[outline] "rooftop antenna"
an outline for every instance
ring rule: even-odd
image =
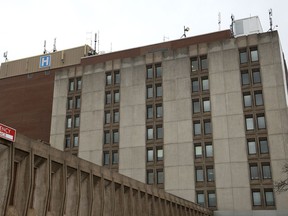
[[[218,19],[219,31],[221,30],[221,13],[219,11],[218,15]]]
[[[231,14],[231,25],[230,26],[231,36],[234,37],[234,20],[235,18],[233,14]]]
[[[186,32],[188,32],[190,30],[189,27],[185,27],[184,25],[184,32],[182,36],[181,37],[181,38],[185,37],[186,39]]]
[[[96,50],[97,38],[97,33],[95,33],[94,44],[94,56],[96,54]]]
[[[269,31],[272,31],[273,29],[272,15],[272,10],[270,7],[269,12],[269,16],[270,26]]]
[[[5,62],[9,61],[8,60],[8,51],[6,51],[5,53],[4,51],[3,57],[5,58]]]
[[[169,40],[169,37],[168,37],[164,35],[163,38],[163,42],[167,41],[166,40],[166,39]]]
[[[100,42],[100,34],[98,30],[98,52],[99,54]]]
[[[53,51],[54,52],[58,51],[57,50],[56,47],[56,38],[54,38]]]
[[[43,54],[46,54],[47,53],[46,46],[46,40],[44,40],[44,49]]]

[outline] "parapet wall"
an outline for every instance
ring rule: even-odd
[[[154,187],[147,185],[109,170],[53,148],[39,141],[35,141],[18,134],[15,143],[8,142],[0,138],[0,174],[1,178],[0,191],[0,216],[18,216],[22,215],[35,216],[47,215],[48,216],[71,216],[118,215],[133,216],[152,215],[163,216],[188,215],[212,216],[213,212],[196,204],[174,196]]]

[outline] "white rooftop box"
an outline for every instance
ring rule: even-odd
[[[245,19],[235,20],[234,23],[234,36],[237,37],[251,34],[262,33],[263,31],[260,21],[258,16],[253,16],[255,17],[243,18]]]

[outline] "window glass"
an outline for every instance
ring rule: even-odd
[[[78,134],[74,134],[73,137],[73,145],[74,147],[78,147],[79,145],[79,138]]]
[[[251,140],[249,140],[248,143],[248,152],[251,156],[251,154],[256,154],[256,145],[255,141]]]
[[[260,191],[253,191],[252,194],[253,202],[253,206],[261,206],[261,198]]]
[[[111,98],[112,100],[111,96],[111,93],[110,92],[106,92],[106,104],[111,104]]]
[[[154,149],[147,149],[147,161],[149,162],[154,161],[153,150]]]
[[[82,86],[82,82],[81,78],[77,78],[77,90],[81,90]]]
[[[263,102],[262,91],[257,91],[254,93],[255,99],[255,105],[258,106],[264,105],[263,104]]]
[[[77,128],[80,126],[80,117],[81,116],[77,115],[75,116],[74,117],[74,127]]]
[[[80,96],[76,96],[78,97],[75,97],[75,101],[76,101],[75,105],[75,109],[80,109],[81,101],[81,100]]]
[[[120,82],[120,73],[119,72],[115,72],[114,75],[114,84],[119,84]]]
[[[265,129],[266,127],[265,121],[265,117],[263,116],[257,116],[258,129]]]
[[[161,85],[157,85],[156,88],[156,97],[162,97],[162,86]]]
[[[251,180],[255,180],[260,178],[259,177],[258,166],[255,164],[251,165],[250,166],[250,174]]]
[[[263,179],[271,179],[271,173],[270,164],[264,164],[263,163],[262,168]]]
[[[200,145],[195,145],[195,157],[197,158],[201,158],[202,156],[202,146]]]
[[[199,84],[198,79],[193,79],[192,82],[192,92],[198,92],[199,90]]]
[[[246,51],[241,51],[240,54],[240,62],[241,64],[249,62],[248,61],[248,56]]]
[[[268,143],[266,138],[261,138],[260,140],[259,138],[260,149],[260,153],[263,154],[269,153],[268,144]]]
[[[106,85],[111,85],[112,83],[112,76],[109,72],[109,74],[106,74]]]
[[[198,99],[197,100],[193,100],[192,102],[193,106],[193,113],[199,113],[200,111],[200,103]]]
[[[105,165],[109,165],[110,161],[110,157],[109,152],[104,152],[103,159],[104,166]]]
[[[197,71],[198,69],[198,61],[197,57],[192,59],[191,60],[191,70],[193,71]]]
[[[251,61],[254,62],[258,61],[259,60],[258,57],[258,50],[251,50],[250,55],[251,53]]]
[[[157,118],[161,118],[163,116],[163,112],[162,114],[163,111],[162,108],[162,104],[157,104],[156,107],[156,116]]]
[[[119,143],[119,134],[118,130],[114,130],[113,133],[113,143]]]
[[[216,196],[215,192],[208,192],[208,206],[211,207],[216,207]]]
[[[154,184],[154,174],[152,170],[148,170],[147,173],[147,184]]]
[[[209,69],[208,68],[208,62],[207,57],[201,57],[201,70]]]
[[[148,106],[147,107],[147,119],[152,119],[153,117],[153,107],[154,106],[150,105]]]
[[[163,149],[162,148],[158,148],[157,151],[157,161],[162,161],[163,159]]]
[[[153,69],[151,65],[148,69],[147,67],[147,79],[152,79],[153,77]]]
[[[205,145],[206,157],[213,157],[213,148],[212,144],[207,144]]]
[[[209,121],[205,121],[204,124],[204,132],[207,136],[207,134],[211,134],[212,133],[211,122]]]
[[[65,148],[70,148],[71,146],[71,140],[70,135],[66,135],[65,138]]]
[[[156,76],[157,78],[162,77],[162,69],[161,65],[157,65],[156,68]]]
[[[67,119],[66,127],[69,128],[73,127],[72,126],[72,120],[71,116],[68,116]]]
[[[274,206],[275,205],[273,191],[265,191],[265,201],[267,206]]]
[[[250,79],[248,71],[244,71],[241,73],[241,77],[242,85],[249,85],[250,83]]]
[[[109,144],[110,142],[110,132],[109,131],[105,131],[104,134],[104,144]]]
[[[151,86],[147,86],[147,98],[152,98],[153,96],[153,87]]]
[[[163,137],[163,130],[162,126],[157,126],[157,132],[156,130],[157,135],[157,139],[162,139]]]
[[[254,130],[254,126],[253,117],[246,117],[246,130]]]
[[[116,151],[114,152],[112,152],[112,164],[118,164],[119,159],[118,152]]]
[[[205,91],[209,90],[209,82],[208,78],[202,78],[202,90]]]
[[[164,182],[164,174],[162,170],[158,170],[157,173],[157,184],[163,184]]]
[[[207,169],[207,181],[209,182],[213,182],[214,180],[214,168],[210,167],[208,168]]]
[[[203,111],[206,112],[210,112],[210,100],[208,99],[204,99],[203,102]]]
[[[244,103],[244,107],[251,107],[252,105],[252,98],[250,94],[250,91],[249,93],[245,93],[245,95],[243,95]]]
[[[69,80],[69,91],[74,91],[74,79],[70,79],[72,80]]]
[[[70,110],[73,108],[73,99],[72,98],[68,98],[67,103],[67,109]]]
[[[204,177],[203,168],[201,167],[197,167],[196,170],[196,181],[199,182],[203,182],[204,181]]]
[[[261,81],[260,72],[258,68],[257,70],[253,70],[252,72],[253,76],[253,82],[254,84],[261,83]]]
[[[197,203],[202,206],[205,206],[205,197],[203,192],[197,192]]]
[[[111,115],[109,111],[108,111],[106,112],[105,113],[105,124],[109,124],[110,122]]]
[[[148,140],[152,140],[153,138],[153,128],[147,128],[147,138]]]
[[[117,91],[115,91],[114,94],[114,103],[119,103],[120,99],[120,93]]]
[[[118,110],[114,110],[113,118],[114,122],[114,123],[118,123],[119,121],[119,111]]]
[[[201,135],[201,126],[200,122],[194,122],[193,126],[194,124],[194,135]]]

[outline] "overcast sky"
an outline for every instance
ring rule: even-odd
[[[55,47],[59,50],[80,46],[87,44],[91,45],[91,40],[94,40],[94,33],[100,32],[100,51],[109,52],[157,43],[169,40],[179,39],[183,33],[183,27],[187,25],[190,29],[186,37],[218,31],[218,14],[221,13],[221,30],[228,29],[231,22],[230,16],[234,13],[235,19],[239,19],[254,16],[259,16],[264,31],[269,30],[269,18],[268,11],[271,7],[273,11],[273,24],[279,32],[283,49],[287,60],[288,52],[288,0],[243,0],[239,1],[223,0],[214,1],[210,0],[93,0],[15,0],[0,0],[0,12],[1,16],[0,37],[0,62],[4,62],[3,53],[8,50],[8,59],[13,60],[42,54],[44,47],[44,40],[47,40],[47,51],[52,51],[54,38],[58,39]]]

